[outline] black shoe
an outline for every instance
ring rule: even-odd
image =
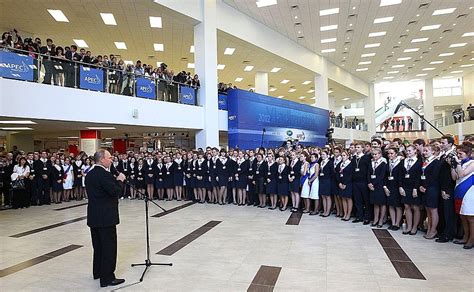
[[[439,237],[438,239],[434,240],[439,243],[445,243],[450,241],[453,239],[450,239],[444,236]]]
[[[363,225],[369,225],[370,223],[370,221],[366,220],[363,222]]]
[[[123,279],[117,279],[117,278],[113,280],[107,284],[102,284],[101,282],[101,287],[114,286],[119,285],[125,282],[125,280]]]
[[[401,228],[398,226],[392,226],[392,229],[390,230],[397,231]]]
[[[363,221],[359,219],[358,219],[356,219],[351,222],[353,223],[358,223]]]

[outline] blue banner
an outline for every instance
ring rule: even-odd
[[[183,104],[195,105],[196,103],[195,88],[184,86],[180,86],[179,101]]]
[[[0,50],[0,77],[22,80],[33,81],[35,65],[33,63],[33,58],[27,55],[22,55],[14,53],[8,51]]]
[[[154,80],[152,80],[148,78],[141,77],[136,79],[136,96],[139,97],[150,99],[156,99],[155,83]]]
[[[218,109],[221,110],[226,110],[228,109],[227,104],[227,95],[223,94],[218,94]]]
[[[227,98],[228,106],[228,125],[229,147],[237,147],[241,149],[254,149],[261,146],[266,147],[276,147],[280,146],[287,140],[298,141],[302,144],[307,145],[324,146],[327,140],[325,136],[327,130],[329,126],[329,112],[326,110],[307,105],[242,90],[231,90],[228,94]]]
[[[104,74],[102,69],[88,67],[84,67],[82,64],[80,67],[80,88],[85,89],[87,89],[97,91],[104,91],[105,87],[104,86]]]

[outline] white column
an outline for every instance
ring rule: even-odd
[[[316,76],[314,80],[315,88],[315,97],[316,95],[315,104],[313,104],[317,107],[329,110],[328,84],[327,69],[327,62],[324,58],[321,63],[321,67],[320,74]]]
[[[434,107],[433,86],[433,79],[426,79],[425,82],[425,88],[423,98],[423,106],[424,118],[430,122],[434,120]],[[427,135],[428,140],[430,138],[429,131],[430,126],[425,121],[425,128]]]
[[[204,129],[196,132],[196,147],[204,148],[208,146],[215,147],[219,146],[218,115],[217,70],[217,40],[216,17],[216,0],[200,0],[202,9],[203,21],[194,27],[194,43],[195,51],[194,55],[195,61],[195,71],[199,76],[201,83],[198,95],[198,104],[203,107]]]
[[[267,95],[268,95],[268,72],[258,71],[255,76],[255,92],[260,94]]]
[[[376,124],[375,126],[376,121],[375,116],[375,94],[374,83],[370,83],[369,86],[369,96],[364,99],[364,120],[365,122],[368,126],[368,131],[371,136],[375,134],[376,130]]]

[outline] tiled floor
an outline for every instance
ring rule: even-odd
[[[281,267],[275,286],[274,291],[474,291],[474,252],[453,244],[440,244],[423,239],[421,234],[414,236],[403,236],[400,232],[390,233],[427,280],[404,279],[399,276],[373,232],[368,226],[342,222],[334,217],[324,218],[304,214],[298,225],[287,225],[290,213],[250,207],[207,205],[195,204],[160,217],[150,217],[152,262],[173,262],[173,267],[159,266],[150,268],[143,282],[123,288],[117,291],[247,291],[261,266]],[[9,210],[0,212],[0,271],[7,268],[70,245],[83,245],[81,247],[9,275],[0,278],[0,291],[76,291],[113,290],[109,287],[100,289],[98,280],[92,280],[92,252],[89,230],[84,220],[17,238],[9,237],[12,235],[81,217],[86,215],[86,205],[54,212],[55,206],[43,206],[20,210]],[[144,206],[143,201],[131,201],[125,200],[120,202],[121,223],[118,227],[118,263],[116,275],[126,279],[126,284],[136,283],[144,270],[140,267],[130,267],[130,263],[139,263],[145,260]],[[155,254],[210,221],[223,221],[169,257]],[[185,202],[159,202],[164,208],[171,209]],[[160,212],[155,206],[150,205],[150,216]],[[72,202],[59,206],[64,207],[79,203]]]

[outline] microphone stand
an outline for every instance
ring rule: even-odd
[[[264,127],[262,131],[261,143],[261,147],[263,147],[264,136],[266,132],[266,130]]]
[[[141,263],[131,264],[131,267],[140,266],[145,266],[145,268],[143,272],[139,281],[142,282],[145,274],[150,266],[171,266],[174,264],[170,263],[155,263],[151,262],[150,257],[150,251],[149,228],[149,202],[153,203],[156,206],[165,212],[168,212],[158,204],[152,200],[150,200],[147,195],[143,193],[138,190],[134,185],[130,184],[130,182],[126,181],[124,181],[124,183],[133,189],[140,195],[144,196],[145,205],[146,227],[146,248],[147,258],[146,258],[144,263]]]
[[[399,110],[402,106],[403,106],[409,109],[414,112],[417,116],[427,123],[434,129],[442,135],[440,136],[444,136],[445,134],[443,133],[436,127],[430,122],[422,116],[415,110],[403,101],[401,101],[397,107],[394,113],[395,115]]]

